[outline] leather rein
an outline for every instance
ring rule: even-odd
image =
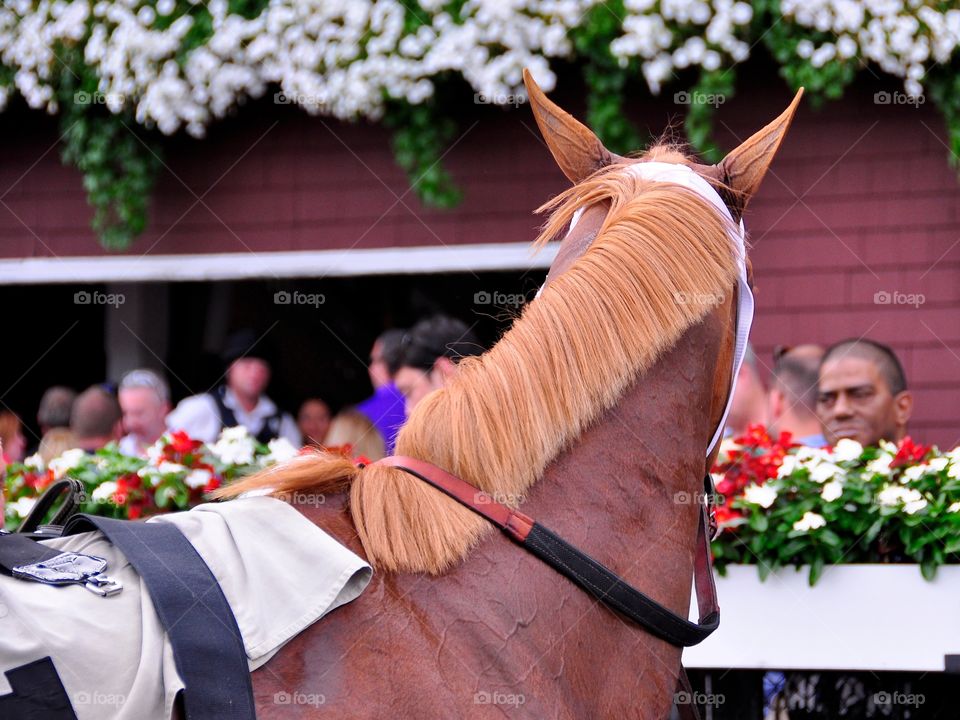
[[[496,501],[493,497],[458,477],[428,462],[407,456],[389,456],[373,464],[398,468],[429,484],[500,528],[507,536],[585,590],[611,609],[639,625],[654,635],[677,647],[685,647],[698,644],[716,630],[719,624],[719,610],[709,545],[713,526],[711,500],[713,488],[709,473],[704,478],[705,502],[700,503],[694,573],[700,619],[695,624],[659,604],[600,563],[524,513]]]

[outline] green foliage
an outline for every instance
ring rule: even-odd
[[[948,157],[949,161],[955,168],[960,167],[960,70],[955,62],[953,65],[939,66],[929,74],[925,80],[928,93],[944,117],[948,135],[949,152]]]
[[[702,71],[697,82],[686,94],[690,103],[684,123],[685,130],[688,141],[701,155],[706,161],[715,163],[721,160],[724,154],[722,150],[712,138],[714,116],[718,108],[733,97],[735,90],[735,72],[733,68],[711,71]]]
[[[149,199],[160,164],[158,157],[160,150],[141,136],[142,131],[129,109],[116,116],[105,108],[97,91],[97,79],[91,70],[84,65],[81,50],[76,47],[61,48],[64,61],[58,86],[58,101],[61,108],[62,160],[80,169],[89,204],[94,208],[92,226],[104,247],[110,250],[125,250],[145,228]]]
[[[815,31],[781,19],[780,0],[753,0],[754,15],[752,36],[763,40],[764,44],[778,64],[780,74],[794,90],[804,86],[810,102],[816,106],[822,104],[825,99],[840,99],[846,87],[853,81],[861,63],[859,58],[841,59],[837,57],[815,68],[808,59],[801,58],[797,52],[797,46],[804,40],[810,41],[815,46],[837,41],[833,33]]]
[[[891,470],[879,470],[870,464],[886,451],[876,447],[867,447],[858,458],[843,460],[832,458],[838,469],[830,480],[843,488],[835,499],[824,498],[824,479],[815,477],[814,469],[823,467],[816,458],[799,461],[791,472],[764,482],[777,493],[769,508],[747,500],[747,495],[735,495],[729,505],[740,516],[728,523],[712,547],[717,567],[722,571],[730,564],[756,564],[762,579],[779,568],[790,566],[809,568],[809,584],[814,585],[827,566],[843,563],[917,562],[925,579],[933,579],[939,566],[960,561],[960,514],[955,508],[960,499],[960,481],[956,477],[955,458],[932,449],[926,452],[922,460],[907,461]],[[913,508],[885,497],[891,487],[915,494],[923,505]],[[822,519],[822,523],[809,529],[794,527],[809,512]],[[923,473],[914,479],[906,470],[922,465]],[[749,452],[762,454],[768,451],[752,447]]]
[[[640,134],[627,117],[624,106],[626,85],[628,78],[637,74],[638,68],[636,61],[631,61],[626,67],[622,67],[610,52],[610,43],[621,33],[621,18],[626,15],[622,0],[612,0],[597,5],[589,10],[581,24],[570,33],[577,55],[584,60],[583,75],[587,89],[587,123],[609,150],[619,154],[625,154],[640,149],[643,143]]]
[[[442,114],[433,98],[423,104],[415,106],[405,102],[394,101],[388,103],[384,124],[392,130],[392,147],[397,164],[406,172],[412,188],[426,206],[446,208],[454,207],[460,202],[461,193],[446,170],[442,167],[442,155],[456,138],[457,125],[454,120]]]

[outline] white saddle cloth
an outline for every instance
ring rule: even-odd
[[[171,717],[174,699],[184,685],[176,669],[171,646],[143,582],[124,556],[98,531],[43,542],[52,547],[99,556],[108,560],[107,574],[123,583],[123,591],[111,597],[100,597],[78,585],[54,587],[0,575],[0,696],[12,692],[3,672],[50,655],[79,720],[110,718],[137,720]],[[241,630],[251,672],[265,663],[288,641],[329,612],[361,595],[373,575],[369,565],[282,501],[264,496],[198,506],[190,511],[152,518],[150,522],[173,522],[197,550],[219,582]]]

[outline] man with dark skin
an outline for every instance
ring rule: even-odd
[[[891,349],[883,344],[863,339],[852,339],[839,342],[827,349],[820,365],[817,410],[827,440],[831,445],[843,438],[853,439],[865,446],[878,444],[881,439],[896,442],[903,438],[913,409],[913,396],[907,389],[905,376],[901,364]]]

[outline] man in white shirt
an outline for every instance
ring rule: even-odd
[[[207,393],[186,397],[167,417],[167,426],[173,430],[182,430],[195,439],[210,443],[216,440],[223,428],[243,425],[261,444],[280,437],[285,438],[298,448],[301,444],[301,435],[292,416],[284,412],[265,394],[271,375],[269,355],[263,342],[250,330],[240,330],[228,339],[223,358],[227,364],[226,383]]]
[[[119,441],[119,449],[123,454],[138,457],[146,457],[146,451],[168,430],[165,419],[170,410],[170,393],[168,384],[160,375],[150,369],[137,369],[126,374],[119,384],[118,397],[123,415],[123,426],[127,434]]]

